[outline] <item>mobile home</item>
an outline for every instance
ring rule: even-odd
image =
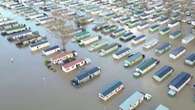
[[[155,49],[155,53],[160,55],[163,54],[171,49],[171,47],[172,47],[170,43],[166,42],[161,44]]]
[[[51,57],[50,60],[52,63],[53,64],[62,64],[63,62],[64,61],[68,59],[75,58],[77,55],[76,51],[64,51],[66,52],[61,52]]]
[[[157,81],[160,82],[161,82],[166,78],[173,73],[174,69],[170,66],[166,65],[162,67],[157,71],[155,72],[152,78]]]
[[[141,52],[138,52],[133,54],[129,56],[128,55],[128,59],[124,61],[124,67],[129,67],[137,63],[142,61],[145,57],[145,55],[140,53]]]
[[[164,16],[162,16],[159,21],[159,24],[162,25],[167,24],[169,21],[168,17]]]
[[[152,58],[149,58],[140,63],[136,68],[136,71],[133,75],[133,76],[138,77],[139,77],[145,74],[151,70],[155,67],[160,63],[160,61],[151,57]]]
[[[146,49],[150,49],[156,45],[158,44],[159,40],[157,39],[152,39],[148,41],[145,42],[147,43],[144,43],[143,48]]]
[[[10,41],[15,41],[15,40],[24,36],[25,36],[33,34],[33,32],[29,29],[22,31],[15,33],[14,33],[7,35],[7,40]]]
[[[90,32],[86,31],[84,31],[76,33],[73,39],[73,41],[78,41],[82,39],[86,38],[90,36]]]
[[[72,71],[78,68],[90,63],[92,61],[88,58],[84,59],[80,59],[72,61],[68,63],[66,63],[63,65],[62,66],[62,70],[67,73]]]
[[[195,36],[187,36],[182,39],[182,44],[185,44],[186,45],[193,41],[195,38]]]
[[[82,39],[78,41],[80,46],[86,46],[95,42],[101,39],[101,36],[93,36],[95,37],[90,37]]]
[[[46,40],[42,40],[40,41],[39,41],[35,43],[34,43],[29,46],[31,51],[35,51],[40,50],[49,46],[51,44]]]
[[[28,35],[24,37],[19,39],[16,43],[16,46],[20,47],[24,46],[28,46],[30,44],[34,42],[36,42],[44,38],[42,37],[38,34],[31,34],[33,35]]]
[[[46,49],[45,49],[42,51],[43,55],[48,56],[53,54],[59,51],[60,51],[60,47],[57,45],[50,47]]]
[[[105,47],[101,49],[99,54],[101,55],[99,56],[104,56],[115,51],[121,47],[121,45],[117,43],[113,43],[109,45],[108,45]]]
[[[135,38],[136,36],[131,32],[127,32],[123,34],[119,39],[122,41],[126,42],[131,40]]]
[[[169,38],[173,39],[173,40],[178,38],[182,36],[182,35],[181,31],[176,31],[171,33],[170,32]]]
[[[124,48],[122,48],[117,51],[112,55],[113,59],[117,59],[118,60],[130,54],[132,51],[130,48],[126,47]]]
[[[137,27],[138,30],[142,30],[148,28],[149,26],[150,25],[146,22],[141,22],[143,23],[140,23]]]
[[[91,45],[90,46],[88,50],[91,51],[95,51],[104,47],[108,45],[108,41],[104,41],[100,42],[97,42]]]
[[[111,82],[113,83],[108,84],[104,87],[103,88],[98,94],[98,97],[104,101],[107,101],[108,100],[113,96],[117,94],[124,89],[125,86],[124,85],[121,81],[116,80],[116,81]]]
[[[171,110],[169,108],[163,105],[159,105],[155,110]]]
[[[175,59],[179,58],[181,56],[186,52],[186,48],[182,46],[177,48],[174,49],[174,51],[173,49],[169,55],[170,58]]]
[[[118,28],[117,30],[112,33],[111,32],[111,37],[113,38],[117,38],[120,37],[124,32],[125,34],[125,29],[121,28]]]
[[[141,36],[137,36],[133,39],[132,39],[131,43],[132,41],[132,44],[136,45],[145,41],[146,40],[146,36],[144,35],[139,35]]]
[[[76,87],[82,86],[80,85],[83,84],[88,81],[91,80],[95,79],[97,77],[101,74],[101,70],[100,67],[89,67],[85,69],[80,71],[78,75],[75,76],[73,80],[71,80],[71,84]]]
[[[184,72],[182,72],[178,74],[175,78],[171,80],[170,84],[168,86],[169,90],[168,93],[170,96],[174,96],[184,88],[187,84],[188,83],[191,81],[192,77],[192,75],[188,73]]]
[[[170,28],[168,27],[166,27],[160,30],[160,35],[163,35],[161,36],[168,34],[170,32]]]
[[[180,23],[178,21],[174,20],[172,21],[168,24],[169,29],[170,28],[173,28],[179,25]]]
[[[144,94],[138,91],[137,91],[130,96],[121,104],[120,103],[119,110],[135,110],[142,102],[143,104],[144,98]]]
[[[185,60],[185,64],[189,65],[190,66],[195,66],[195,53],[192,53],[186,57]]]
[[[154,25],[152,25],[149,29],[150,32],[153,32],[158,31],[160,26],[156,24]]]

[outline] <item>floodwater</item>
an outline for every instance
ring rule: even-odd
[[[146,75],[139,79],[134,79],[132,76],[133,70],[134,72],[136,66],[127,69],[123,68],[123,60],[119,61],[114,61],[110,55],[105,57],[101,57],[95,52],[92,53],[88,52],[87,48],[81,48],[75,44],[70,42],[66,45],[68,50],[75,50],[79,53],[79,57],[88,57],[92,59],[92,65],[96,65],[102,67],[102,73],[100,77],[86,84],[82,88],[78,89],[71,86],[70,81],[79,71],[75,71],[67,74],[59,70],[55,73],[47,69],[44,64],[45,57],[41,55],[41,52],[33,53],[30,52],[29,48],[18,49],[13,43],[9,43],[4,37],[0,37],[0,62],[1,60],[0,67],[1,70],[0,75],[0,110],[118,110],[118,106],[130,95],[137,90],[143,91],[152,94],[153,98],[150,102],[145,102],[136,109],[141,110],[153,110],[160,104],[166,105],[168,107],[172,110],[195,110],[195,103],[192,98],[194,92],[190,86],[186,86],[176,97],[169,97],[167,94],[168,88],[167,86],[170,80],[178,73],[182,71],[185,71],[195,75],[195,68],[189,67],[183,64],[184,60],[184,56],[180,58],[176,61],[170,60],[167,53],[161,56],[156,56],[154,53],[154,49],[147,51],[143,50],[141,45],[139,46],[133,46],[128,43],[121,43],[124,45],[132,47],[135,50],[145,53],[147,57],[152,56],[160,60],[162,62],[157,67]],[[96,96],[100,90],[104,85],[113,81],[114,80],[119,80],[123,81],[125,85],[125,89],[119,94],[115,96],[107,102],[103,102]],[[29,26],[35,31],[38,30],[41,35],[47,36],[51,44],[59,44],[57,37],[42,27],[35,26],[33,22],[25,21],[23,17],[19,17],[6,10],[0,9],[0,12],[3,12],[3,15],[8,16],[17,20],[21,23],[25,23]],[[161,83],[154,82],[152,78],[152,73],[164,65],[169,65],[173,66],[176,70],[173,75]],[[150,34],[146,32],[134,32],[137,34],[145,33],[149,38],[154,37],[160,39],[160,42],[169,41],[173,44],[173,48],[177,47],[181,45],[181,39],[170,41],[167,36],[161,37],[157,34]],[[195,41],[186,46],[187,50],[186,55],[192,52],[195,52]],[[14,61],[12,64],[9,60],[13,57]],[[111,40],[107,35],[103,38],[106,39]]]

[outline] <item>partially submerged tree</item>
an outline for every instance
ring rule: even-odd
[[[170,18],[171,17],[172,9],[172,0],[163,0],[163,4],[166,10],[165,15]]]
[[[65,21],[61,19],[56,19],[55,22],[54,30],[59,37],[61,42],[62,48],[64,50],[65,50],[66,44],[73,36],[74,27],[73,26],[71,23],[66,23],[69,21]]]

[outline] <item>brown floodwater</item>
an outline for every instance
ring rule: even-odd
[[[195,73],[195,68],[184,65],[184,56],[175,61],[174,61],[169,58],[167,53],[161,56],[156,56],[153,49],[146,51],[142,49],[142,45],[133,46],[129,43],[120,43],[126,46],[130,47],[134,50],[142,52],[148,57],[152,56],[160,60],[162,62],[156,68],[141,78],[137,79],[133,78],[132,74],[136,66],[127,69],[123,68],[123,60],[118,61],[114,61],[111,56],[101,57],[95,52],[90,53],[86,48],[80,48],[77,44],[70,42],[67,45],[67,50],[76,50],[80,57],[88,57],[92,59],[92,65],[96,65],[102,67],[102,72],[101,76],[92,81],[89,82],[79,89],[77,89],[71,86],[70,81],[79,71],[75,71],[70,73],[64,73],[59,68],[57,72],[53,72],[47,69],[44,64],[45,57],[40,53],[42,52],[31,53],[29,48],[18,49],[13,43],[9,43],[4,37],[0,37],[0,70],[0,110],[118,110],[118,106],[130,95],[137,90],[143,91],[152,94],[153,98],[150,102],[145,102],[136,109],[141,110],[154,110],[160,103],[168,107],[172,110],[195,110],[195,103],[192,98],[194,93],[190,85],[186,86],[176,97],[169,97],[167,94],[168,88],[167,86],[170,80],[179,72],[184,71],[191,73],[194,77]],[[103,86],[114,80],[121,80],[125,85],[124,91],[117,95],[107,102],[102,102],[97,96],[98,93]],[[21,23],[24,23],[31,27],[34,31],[38,30],[41,35],[47,36],[52,45],[60,43],[56,36],[42,27],[34,25],[34,23],[29,21],[25,21],[24,18],[14,15],[9,11],[2,9],[0,9],[4,16],[7,16],[15,19]],[[174,67],[176,72],[161,83],[154,82],[152,78],[152,73],[164,65],[170,65]],[[137,35],[142,33],[146,34],[149,39],[154,37],[160,39],[160,42],[170,41],[173,45],[173,48],[181,46],[181,39],[171,40],[167,36],[161,37],[157,33],[153,34],[146,32],[148,31],[139,32],[135,30],[133,32]],[[187,50],[186,55],[192,52],[195,52],[195,41],[186,46]],[[105,40],[114,41],[109,36],[103,36]],[[10,58],[14,58],[14,62],[10,63]],[[188,30],[188,26],[184,26],[184,30]],[[116,40],[115,41],[119,42],[121,41]]]

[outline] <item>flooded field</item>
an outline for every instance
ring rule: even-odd
[[[167,94],[168,88],[167,86],[171,79],[178,73],[182,71],[188,72],[195,76],[195,68],[184,65],[184,56],[175,61],[171,60],[168,56],[168,53],[161,56],[156,56],[153,49],[146,51],[142,49],[142,45],[137,46],[133,46],[129,43],[120,43],[143,53],[148,57],[152,56],[160,60],[162,62],[157,67],[146,75],[138,79],[133,78],[132,74],[136,66],[126,69],[123,66],[123,60],[119,61],[114,61],[112,57],[109,55],[105,57],[101,57],[95,52],[90,53],[86,48],[79,47],[76,43],[68,42],[67,46],[67,50],[76,50],[80,57],[89,57],[92,61],[92,65],[100,66],[102,69],[102,75],[94,81],[92,81],[79,89],[77,89],[71,86],[70,81],[79,71],[75,71],[67,74],[63,72],[60,69],[56,72],[49,71],[44,64],[45,57],[40,52],[32,53],[30,52],[29,48],[18,49],[13,43],[9,43],[4,37],[0,37],[0,62],[1,60],[0,67],[1,70],[0,75],[0,110],[70,110],[118,110],[118,106],[130,95],[137,90],[143,91],[151,94],[153,97],[150,102],[145,102],[138,107],[138,110],[153,110],[160,104],[166,105],[168,107],[172,110],[194,110],[195,106],[192,97],[194,93],[190,85],[185,87],[176,97],[169,97]],[[114,80],[120,80],[124,82],[125,86],[125,90],[107,102],[103,102],[96,96],[102,87],[102,86]],[[39,31],[42,36],[47,36],[51,44],[59,44],[59,39],[55,35],[44,28],[36,25],[33,22],[27,21],[23,18],[12,14],[10,11],[0,8],[0,11],[3,12],[3,15],[14,19],[21,23],[24,23],[31,27],[33,31]],[[161,83],[155,82],[152,78],[152,73],[164,65],[169,65],[176,69],[173,75]],[[148,31],[138,32],[135,29],[134,33],[138,35],[142,33],[146,34],[147,37],[154,37],[160,39],[160,42],[169,41],[168,36],[160,37],[157,33],[153,34],[146,32]],[[186,55],[195,51],[195,43],[193,42],[186,46],[187,50]],[[170,42],[173,44],[173,48],[177,47],[181,45],[181,38]],[[106,39],[111,42],[115,41],[108,36],[104,36],[103,39]],[[184,30],[188,34],[188,25]],[[13,63],[9,61],[12,57],[14,59]],[[89,25],[90,29],[93,25]],[[119,42],[119,40],[114,40]]]

